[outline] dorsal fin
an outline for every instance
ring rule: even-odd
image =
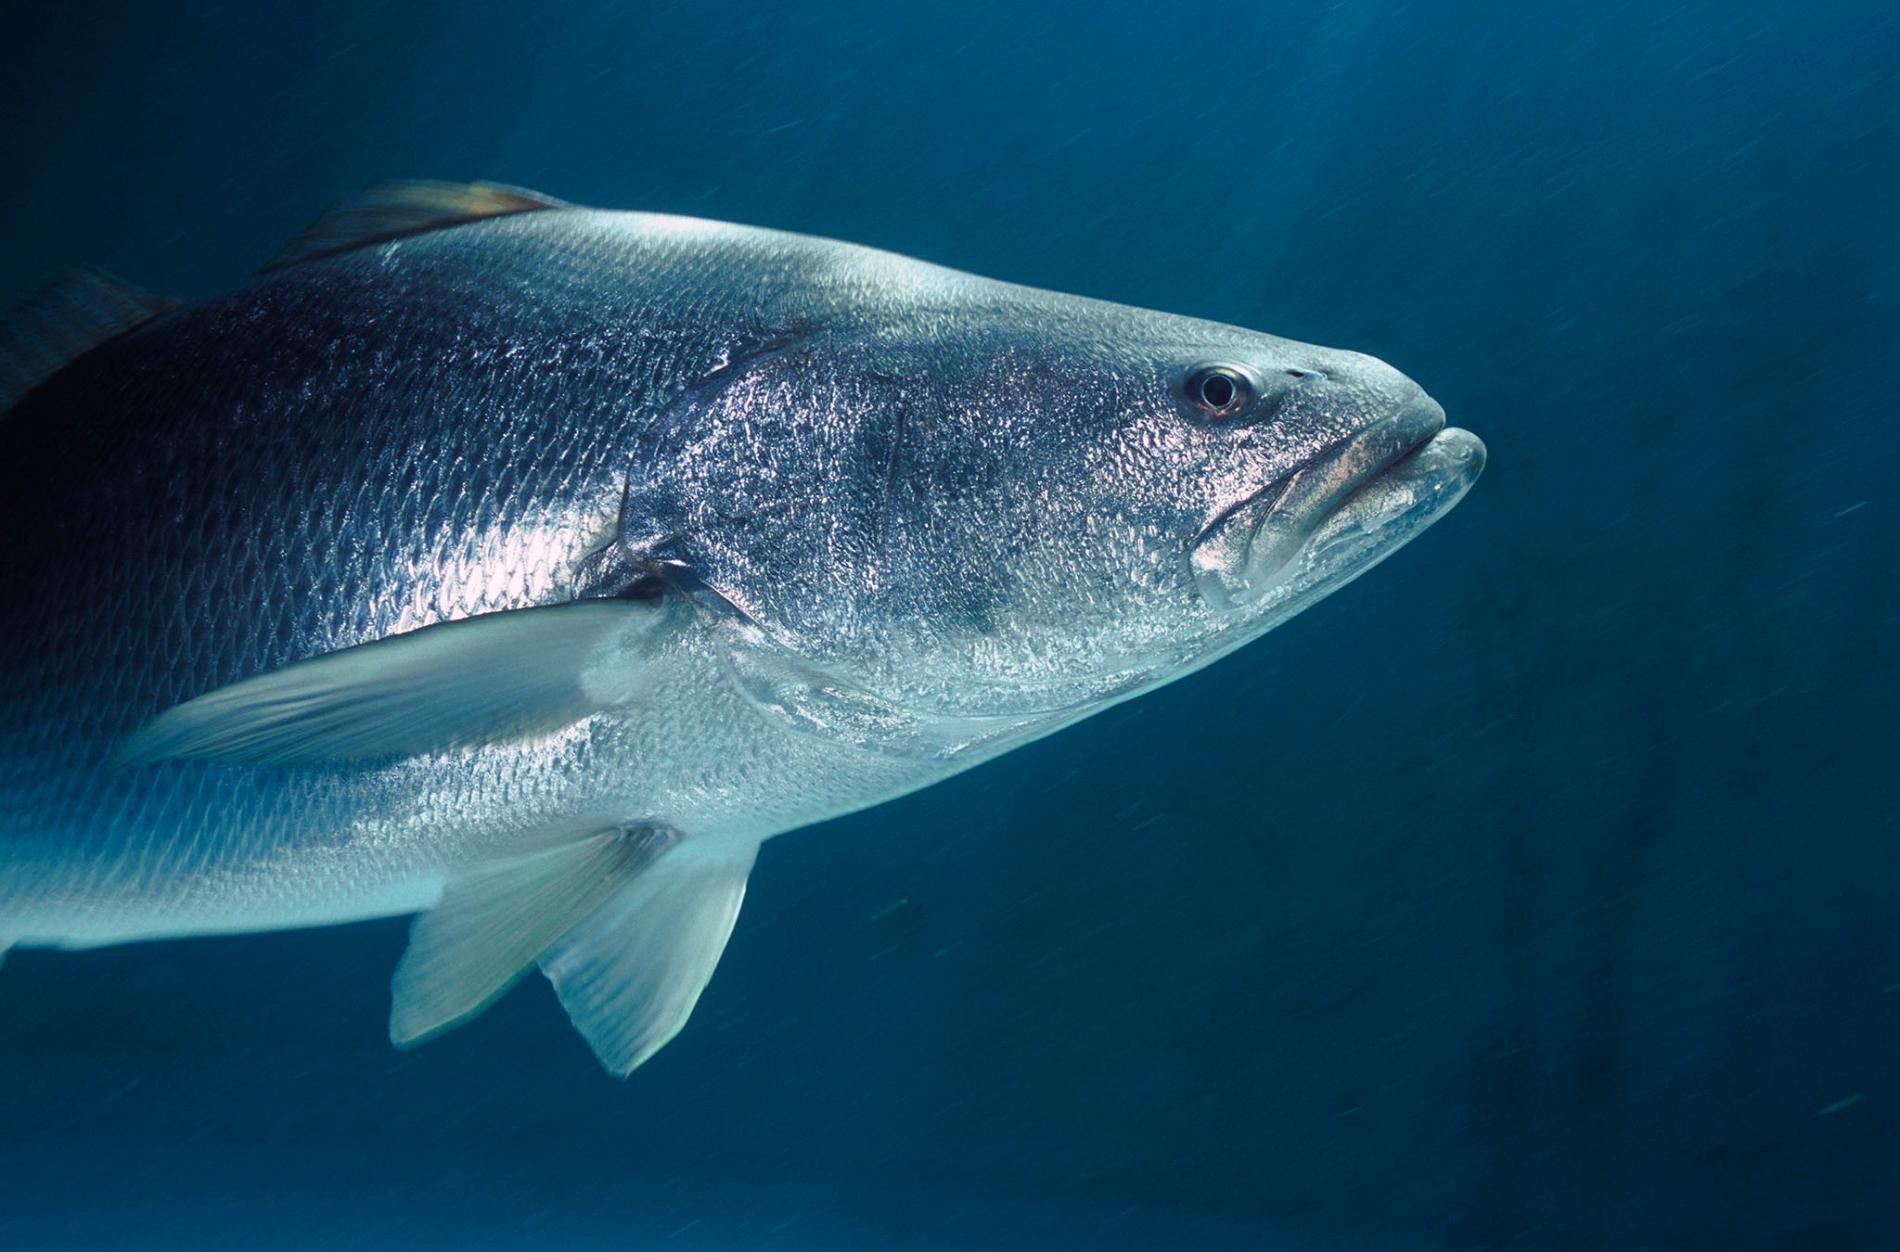
[[[418,180],[386,183],[333,205],[262,269],[268,271],[386,241],[484,219],[530,211],[570,207],[564,202],[529,190],[485,182],[464,183]]]
[[[163,313],[176,302],[153,295],[99,271],[76,269],[59,276],[17,308],[0,325],[0,414],[11,408],[23,396],[89,350]]]

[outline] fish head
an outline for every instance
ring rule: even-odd
[[[1447,511],[1477,479],[1485,451],[1410,379],[1376,359],[1201,321],[964,278],[908,275],[905,298],[870,302],[734,367],[730,377],[656,425],[633,529],[657,536],[760,635],[850,685],[914,712],[949,718],[1071,717],[1178,676],[1261,634],[1378,562]]]

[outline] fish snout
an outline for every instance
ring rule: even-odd
[[[1345,502],[1378,477],[1431,443],[1447,428],[1444,409],[1410,379],[1373,358],[1362,357],[1344,379],[1328,379],[1358,408],[1374,415],[1351,434],[1285,478],[1271,485],[1205,531],[1189,555],[1194,581],[1203,598],[1217,608],[1241,607],[1258,598]]]

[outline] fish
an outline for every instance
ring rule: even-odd
[[[1480,476],[1486,450],[1413,381],[1375,358],[1204,321],[1004,283],[845,242],[676,216],[592,209],[503,184],[408,182],[340,202],[244,284],[193,303],[170,302],[93,271],[58,280],[0,329],[0,511],[6,542],[0,632],[0,947],[71,948],[414,916],[391,986],[390,1039],[409,1047],[471,1018],[538,967],[606,1071],[628,1075],[680,1032],[715,970],[765,839],[915,792],[1212,663],[1333,593],[1444,517]]]

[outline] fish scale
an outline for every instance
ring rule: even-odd
[[[1199,321],[1007,285],[848,244],[680,218],[589,210],[493,184],[395,184],[337,206],[259,277],[207,301],[179,308],[94,277],[35,303],[1,351],[9,380],[34,380],[0,419],[0,511],[10,534],[0,627],[0,945],[85,946],[418,914],[394,987],[391,1038],[411,1044],[470,1017],[538,964],[607,1068],[626,1074],[680,1030],[724,947],[763,839],[914,791],[1213,661],[1344,585],[1441,517],[1476,479],[1484,453],[1406,378],[1374,359]],[[1211,367],[1235,398],[1217,413],[1200,406],[1193,382]]]

